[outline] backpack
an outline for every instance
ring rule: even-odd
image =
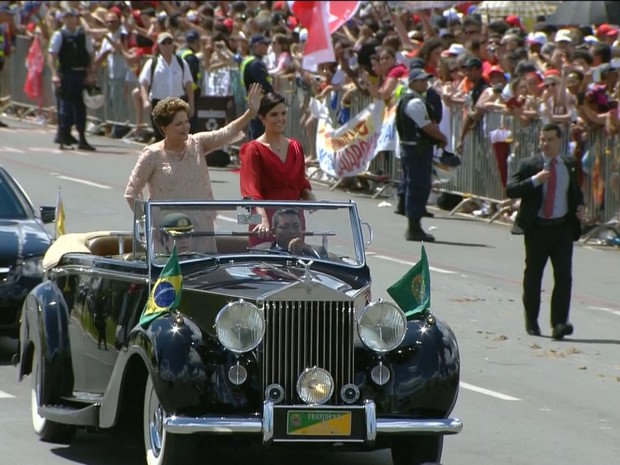
[[[153,58],[151,62],[150,73],[150,82],[149,87],[147,93],[150,92],[153,82],[153,78],[157,63],[160,56],[161,55],[157,54]],[[182,81],[184,81],[184,71],[185,69],[184,64],[184,60],[180,57],[178,55],[174,54],[175,59],[176,58],[178,63],[182,70]]]

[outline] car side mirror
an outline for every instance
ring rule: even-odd
[[[372,244],[374,237],[374,236],[372,228],[368,222],[363,221],[362,220],[361,225],[366,227],[367,230],[366,234],[362,229],[362,234],[364,242],[365,248]]]
[[[54,222],[55,218],[55,207],[47,206],[41,206],[40,209],[40,216],[42,221],[46,224]]]

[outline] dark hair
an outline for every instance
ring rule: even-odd
[[[573,61],[577,59],[581,59],[589,65],[593,65],[593,57],[591,53],[587,50],[579,49],[575,49],[571,57],[571,61]]]
[[[262,116],[266,116],[268,112],[281,103],[286,104],[285,98],[281,95],[272,92],[267,94],[262,97],[260,106],[258,114]]]
[[[488,24],[488,27],[487,25],[489,31],[499,35],[502,36],[506,33],[510,27],[505,21],[497,20],[499,21],[494,21]]]
[[[184,111],[189,114],[190,107],[186,102],[179,98],[169,97],[158,102],[155,106],[152,112],[153,119],[156,125],[160,127],[165,127],[169,125],[179,111]]]
[[[559,140],[562,138],[562,130],[559,124],[555,123],[548,123],[542,126],[542,132],[547,132],[554,131]]]
[[[444,49],[444,41],[440,38],[436,37],[432,37],[425,41],[422,46],[419,50],[417,56],[423,59],[426,65],[428,63],[428,59],[431,53],[435,50],[439,48]]]
[[[593,57],[600,56],[602,63],[610,63],[612,56],[612,52],[611,48],[608,44],[604,43],[596,43],[592,49],[592,53]]]
[[[301,216],[299,211],[295,208],[283,208],[278,210],[273,214],[272,219],[272,229],[276,229],[279,223],[280,217],[285,216],[289,216],[296,215],[301,221]]]

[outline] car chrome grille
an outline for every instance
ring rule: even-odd
[[[291,403],[298,402],[296,387],[298,377],[307,368],[315,366],[328,370],[334,379],[334,394],[328,404],[336,404],[340,402],[340,390],[344,384],[353,383],[354,302],[342,301],[302,301],[298,302],[284,301],[267,301],[264,306],[266,329],[263,346],[263,391],[270,384],[277,383],[285,389],[285,402]]]

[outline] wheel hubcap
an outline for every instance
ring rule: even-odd
[[[151,442],[151,448],[154,455],[159,457],[161,450],[163,439],[163,424],[164,412],[154,392],[152,393],[151,404],[152,410],[151,410],[149,427]]]

